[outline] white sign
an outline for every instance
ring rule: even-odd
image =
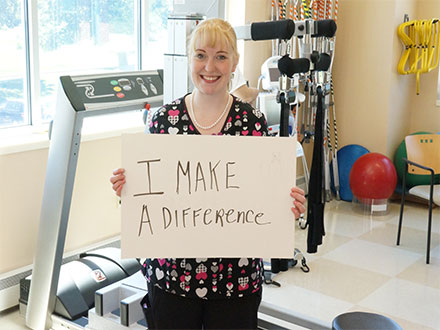
[[[296,139],[285,137],[252,137],[142,134],[130,134],[122,136],[122,166],[126,171],[126,183],[122,192],[122,232],[121,245],[123,258],[140,257],[160,258],[189,257],[261,257],[292,258],[294,250],[294,216],[291,211],[292,201],[289,190],[295,185],[296,171]]]

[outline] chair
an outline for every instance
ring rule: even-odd
[[[407,153],[407,159],[403,158],[405,165],[402,181],[402,196],[398,229],[397,242],[399,246],[401,233],[406,191],[405,177],[407,173],[418,175],[425,175],[430,173],[430,185],[418,185],[411,188],[408,192],[408,194],[427,200],[429,208],[428,217],[427,247],[426,262],[428,265],[430,261],[431,228],[432,226],[432,212],[433,204],[440,206],[440,184],[435,184],[435,175],[440,173],[440,135],[436,134],[425,134],[421,135],[410,135],[405,137]]]

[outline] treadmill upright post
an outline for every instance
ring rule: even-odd
[[[36,251],[33,269],[26,319],[26,326],[35,329],[43,329],[50,328],[50,318],[55,306],[56,292],[64,248],[68,220],[79,149],[84,111],[79,113],[73,109],[64,93],[58,93],[57,100],[57,109],[53,125],[46,174]]]

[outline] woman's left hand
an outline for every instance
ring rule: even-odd
[[[293,206],[291,209],[294,214],[296,219],[297,219],[302,215],[300,214],[304,214],[306,210],[305,205],[306,200],[304,191],[302,189],[297,187],[293,187],[290,194],[293,199]]]

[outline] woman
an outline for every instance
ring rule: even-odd
[[[257,329],[257,313],[261,298],[262,273],[263,267],[261,259],[243,258],[226,258],[188,259],[157,259],[147,260],[144,268],[149,287],[148,301],[150,315],[147,319],[150,328],[168,329],[172,328],[201,329]],[[189,56],[191,60],[191,75],[194,86],[194,91],[159,109],[154,115],[150,125],[150,132],[162,134],[175,133],[179,134],[252,135],[267,135],[267,123],[262,113],[228,93],[228,86],[239,59],[234,31],[230,24],[220,19],[211,19],[202,22],[194,31],[190,43]],[[304,192],[298,188],[292,188],[293,205],[292,211],[297,219],[305,210]],[[124,169],[116,169],[110,180],[118,196],[125,182]]]

